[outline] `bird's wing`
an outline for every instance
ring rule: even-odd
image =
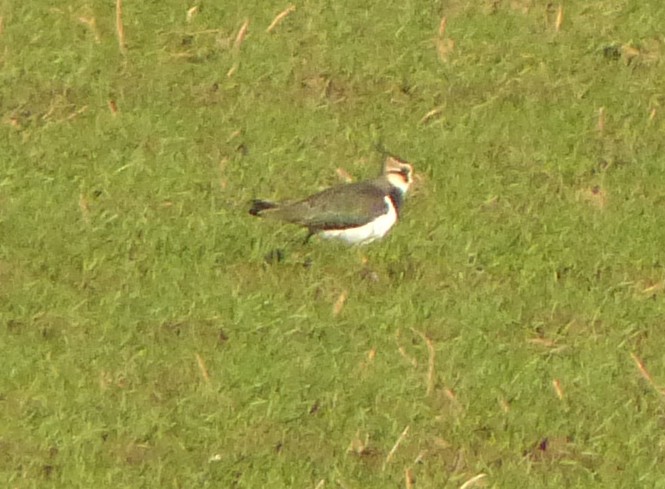
[[[341,229],[363,225],[386,213],[388,209],[385,200],[385,191],[371,182],[359,182],[359,183],[336,186],[297,202],[276,209],[274,217],[315,230],[334,229]]]

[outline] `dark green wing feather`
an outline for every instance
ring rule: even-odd
[[[369,181],[336,186],[297,202],[281,206],[268,212],[272,217],[310,228],[311,230],[340,229],[364,225],[381,215],[386,213],[388,209],[385,200],[387,193],[378,182]]]

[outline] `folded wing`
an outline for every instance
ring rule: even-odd
[[[333,229],[342,229],[361,226],[388,212],[387,204],[384,199],[386,194],[382,189],[370,182],[360,182],[358,183],[334,187],[292,204],[281,206],[270,213],[273,217],[306,227],[313,231]]]

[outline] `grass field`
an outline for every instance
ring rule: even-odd
[[[665,10],[658,1],[479,1],[307,1],[295,3],[239,2],[125,1],[119,16],[113,1],[15,2],[0,1],[0,302],[0,480],[6,488],[80,487],[231,488],[665,488],[665,267],[665,37]],[[419,176],[398,224],[383,241],[358,249],[315,239],[303,246],[305,231],[248,216],[248,203],[254,196],[278,199],[305,195],[339,182],[339,171],[360,179],[375,176],[381,161],[376,142],[411,162]]]

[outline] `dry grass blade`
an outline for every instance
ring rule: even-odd
[[[413,475],[412,471],[410,468],[406,468],[405,471],[405,488],[408,489],[413,489],[414,487],[415,479]]]
[[[336,173],[337,175],[340,179],[341,180],[346,183],[350,183],[353,182],[353,178],[347,171],[340,167],[336,169]]]
[[[281,23],[283,19],[291,13],[296,10],[296,9],[295,5],[291,5],[277,15],[266,30],[266,32],[270,32],[280,23]]]
[[[242,135],[242,129],[237,129],[230,134],[226,140],[227,143],[238,137]]]
[[[581,200],[590,204],[600,210],[602,210],[607,206],[608,198],[607,192],[603,188],[598,185],[593,186],[593,187],[583,190],[579,193]]]
[[[597,129],[599,133],[603,133],[605,129],[605,109],[604,107],[600,107],[598,111],[597,125]]]
[[[87,197],[82,193],[80,193],[78,202],[81,213],[85,223],[88,224],[90,223],[90,214],[89,203]]]
[[[227,178],[225,177],[226,169],[229,159],[228,157],[224,157],[220,159],[218,166],[220,178],[219,180],[220,188],[221,190],[225,190],[228,184]]]
[[[77,117],[82,114],[88,110],[88,106],[87,105],[78,109],[74,112],[70,114],[66,117],[66,120],[71,120]]]
[[[249,21],[249,19],[246,19],[240,28],[234,42],[234,49],[238,50],[240,47],[245,38],[248,31]]]
[[[650,374],[645,367],[642,361],[633,353],[630,353],[631,357],[636,365],[640,373],[644,379],[648,382],[653,385],[653,380]]]
[[[655,107],[651,109],[651,110],[648,117],[648,120],[651,124],[655,118],[657,114],[657,111]]]
[[[436,42],[437,51],[439,58],[442,62],[446,62],[449,58],[455,47],[455,43],[452,39],[446,38],[439,38]]]
[[[482,473],[473,477],[460,486],[460,489],[468,489],[476,485],[483,479],[488,476],[486,474]]]
[[[436,47],[439,58],[442,62],[446,62],[451,54],[454,50],[455,44],[454,40],[446,37],[445,35],[447,27],[447,17],[443,16],[440,22],[438,31],[438,35],[435,40]]]
[[[559,5],[558,9],[557,10],[557,14],[555,24],[555,31],[558,32],[560,31],[563,21],[564,16],[563,13],[563,5]]]
[[[651,283],[642,289],[641,292],[644,294],[653,294],[662,291],[665,287],[665,281],[660,281],[655,283]]]
[[[552,382],[553,387],[556,394],[559,399],[563,401],[564,397],[564,395],[562,387],[560,381],[557,379],[553,379]]]
[[[384,464],[383,469],[384,471],[387,465],[390,461],[391,461],[399,446],[402,442],[408,433],[409,429],[409,426],[406,426],[406,427],[400,435],[399,437],[388,454],[386,458]]]
[[[340,293],[340,294],[335,302],[333,306],[333,316],[338,316],[341,312],[343,308],[348,297],[348,292],[349,291],[345,290]]]
[[[3,34],[4,30],[4,17],[2,16],[0,16],[0,35]]]
[[[437,116],[441,114],[443,109],[440,107],[433,109],[428,112],[423,116],[419,122],[420,124],[424,124],[426,123]]]
[[[440,22],[439,27],[439,32],[438,30],[439,37],[443,37],[445,34],[446,29],[447,25],[447,17],[445,16],[443,16]]]
[[[641,53],[639,49],[629,44],[624,44],[626,45],[622,45],[620,49],[621,55],[625,64],[628,65],[641,55]]]
[[[414,358],[409,356],[404,348],[404,347],[399,344],[400,335],[400,331],[398,329],[395,336],[396,341],[398,345],[398,351],[404,359],[410,363],[414,368],[418,366],[418,361]]]
[[[531,339],[527,339],[527,342],[532,344],[546,347],[551,348],[553,348],[557,346],[556,342],[553,340],[545,338],[529,338]]]
[[[337,479],[336,481],[339,486],[343,489],[349,489],[349,487],[345,482],[340,479]]]
[[[369,436],[370,435],[366,434],[364,440],[360,438],[360,433],[361,432],[357,431],[354,438],[350,443],[347,449],[347,453],[351,452],[357,455],[361,455],[366,452],[368,447],[369,441]]]
[[[119,110],[117,106],[117,103],[112,99],[111,99],[108,101],[108,105],[109,109],[114,116],[118,114]]]
[[[429,396],[432,392],[434,388],[435,366],[435,351],[434,346],[432,340],[423,333],[415,330],[412,330],[415,332],[424,340],[427,346],[429,355],[428,360],[427,388],[426,393]]]
[[[456,405],[456,406],[461,407],[461,406],[454,391],[448,388],[446,388],[445,390],[444,388],[444,393],[448,399]]]
[[[116,0],[116,28],[118,40],[120,51],[124,54],[126,50],[126,45],[124,28],[122,14],[122,0]]]
[[[645,380],[658,392],[662,395],[665,395],[665,389],[659,387],[655,383],[651,375],[646,368],[641,360],[633,353],[630,353],[631,357],[635,363],[640,373]]]
[[[400,346],[399,345],[398,350],[402,357],[411,364],[414,368],[418,366],[418,363],[416,359],[408,355],[405,350],[404,347]]]
[[[557,344],[555,340],[544,338],[536,337],[538,338],[530,338],[525,340],[530,344],[540,347],[547,348],[549,354],[558,353],[562,352],[569,347],[565,345],[561,345]],[[587,196],[583,196],[584,200],[590,202],[590,198]]]
[[[415,465],[419,464],[424,462],[425,458],[428,454],[428,450],[424,449],[426,450],[421,450],[418,454],[413,463]]]
[[[435,352],[433,344],[431,340],[427,337],[425,337],[428,349],[429,355],[428,362],[428,366],[427,387],[426,394],[429,395],[433,392],[434,387],[435,367]]]
[[[197,353],[195,355],[200,372],[202,376],[206,383],[209,383],[210,380],[208,371],[204,361],[202,357]]]
[[[196,15],[197,15],[199,11],[199,7],[197,6],[193,6],[187,10],[186,19],[187,22],[191,22]]]
[[[52,105],[46,113],[42,116],[41,115],[41,119],[45,121],[50,119],[51,115],[55,112],[56,108],[55,105]]]
[[[323,479],[321,479],[317,484],[315,487],[315,489],[321,489],[323,488],[325,484],[325,480]]]
[[[96,20],[94,17],[78,16],[78,21],[87,27],[92,33],[95,39],[95,43],[99,44],[101,40],[100,36],[99,31],[96,24]],[[1,33],[1,26],[0,31]]]

